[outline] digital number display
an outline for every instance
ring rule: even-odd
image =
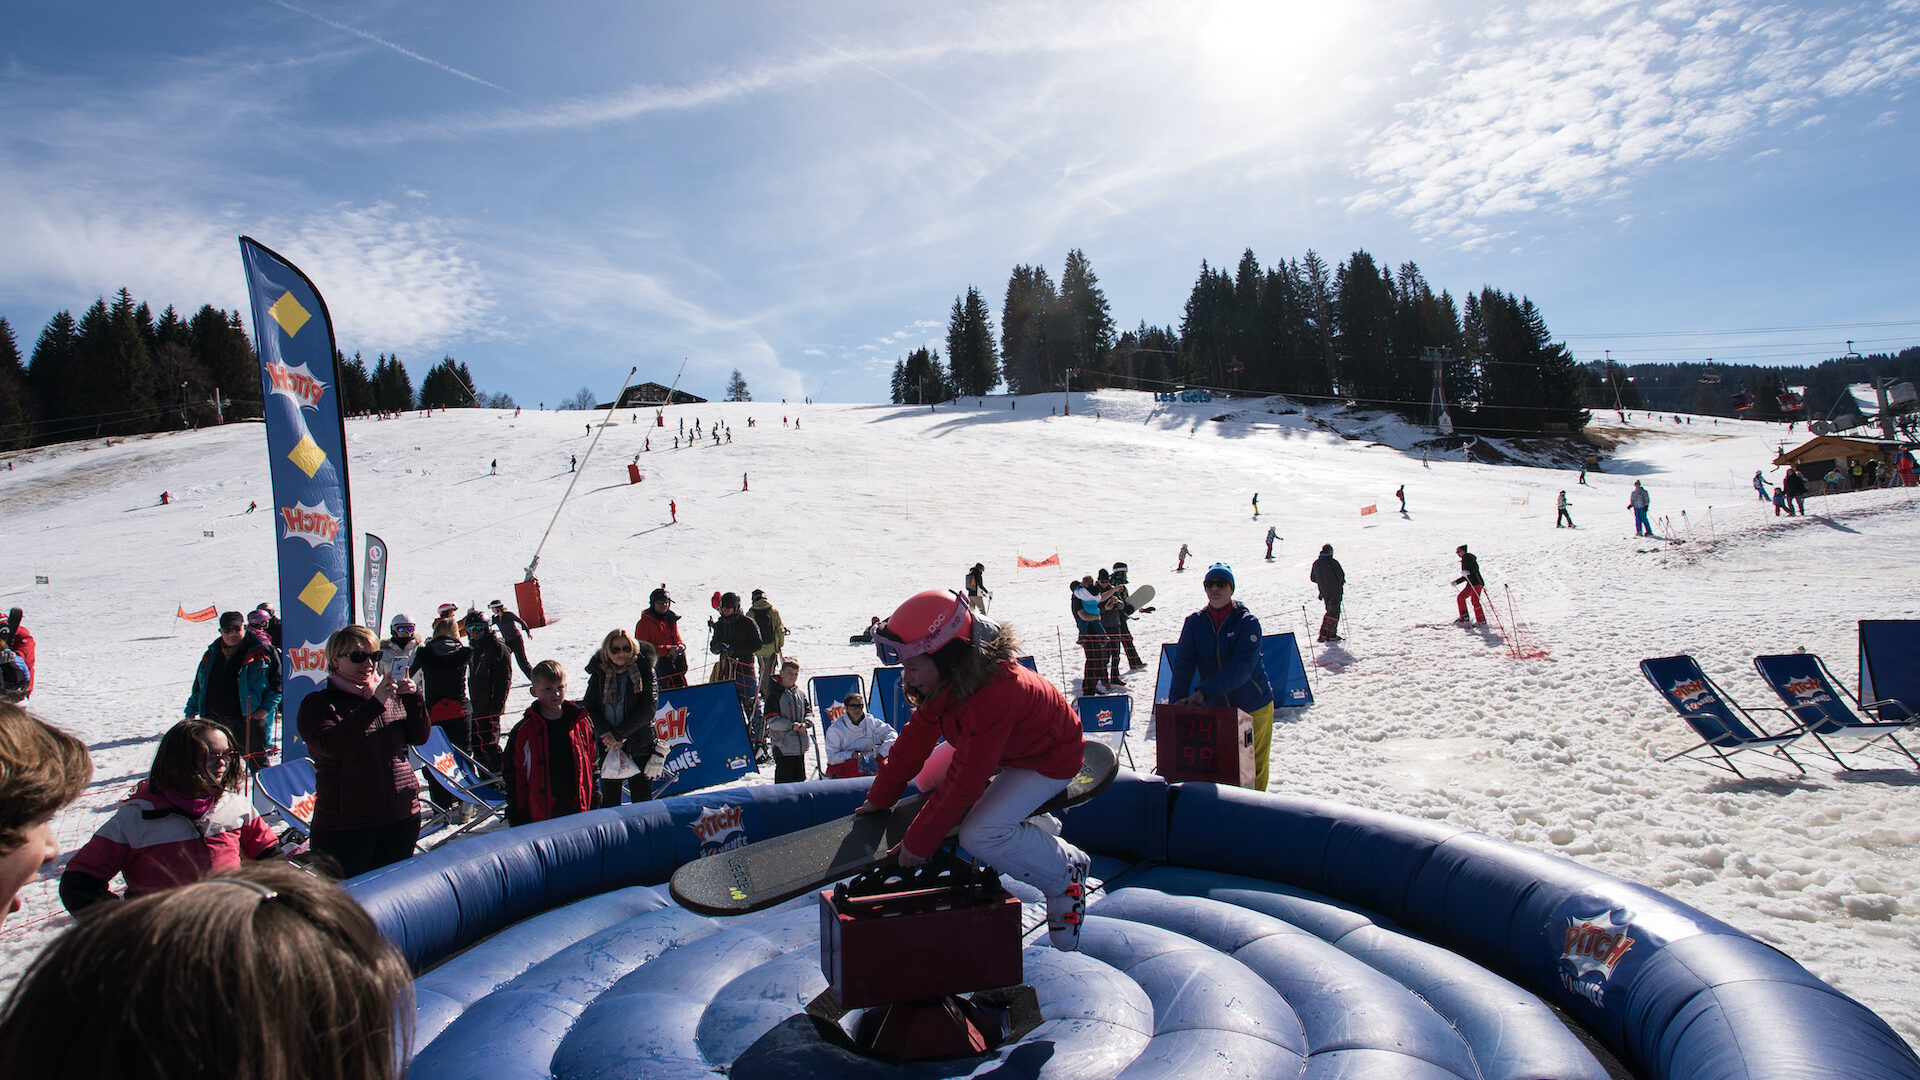
[[[1179,717],[1175,725],[1175,745],[1181,770],[1212,774],[1216,763],[1215,722],[1211,716],[1187,714]]]

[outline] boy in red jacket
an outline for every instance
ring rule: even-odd
[[[599,748],[590,717],[578,704],[565,700],[565,675],[557,661],[544,660],[534,665],[531,686],[535,700],[509,735],[503,773],[508,801],[506,813],[509,825],[520,825],[594,809],[599,784],[595,768]]]
[[[1013,635],[974,613],[961,594],[926,591],[907,599],[872,636],[882,661],[902,664],[904,692],[915,707],[858,812],[865,813],[891,808],[942,737],[954,748],[949,767],[893,853],[902,867],[917,866],[931,857],[957,822],[960,844],[975,857],[1034,886],[1046,896],[1051,944],[1060,950],[1078,950],[1089,856],[1027,819],[1040,806],[1066,788],[1083,763],[1082,731],[1076,715],[1057,688],[1016,661]]]

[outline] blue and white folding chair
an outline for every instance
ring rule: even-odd
[[[824,736],[826,728],[846,715],[844,700],[848,694],[859,693],[865,698],[864,681],[856,674],[814,676],[809,679],[809,692],[820,728],[816,736]],[[819,738],[815,737],[816,776],[824,776],[827,764],[822,757]]]
[[[1861,620],[1858,625],[1860,663],[1858,700],[1878,704],[1877,718],[1883,722],[1911,719],[1920,709],[1920,620]]]
[[[452,835],[457,837],[504,813],[507,802],[500,779],[452,744],[441,727],[433,726],[426,744],[409,748],[409,754],[429,782],[454,800],[453,805],[436,812],[429,821],[434,825],[452,824],[451,811],[456,807],[469,807],[475,816],[457,827]],[[423,835],[429,830],[423,823]]]
[[[1744,778],[1731,756],[1744,750],[1778,755],[1804,774],[1805,768],[1788,753],[1788,747],[1806,733],[1798,726],[1769,735],[1752,717],[1752,712],[1731,701],[1689,655],[1641,660],[1639,667],[1645,677],[1703,741],[1663,760],[1696,756],[1705,764],[1723,767]],[[1792,719],[1785,709],[1769,708],[1764,711],[1778,712]]]
[[[1917,721],[1907,703],[1891,700],[1847,703],[1849,696],[1818,656],[1809,652],[1758,656],[1753,663],[1762,680],[1778,695],[1807,732],[1843,768],[1849,768],[1835,751],[1834,742],[1860,740],[1848,750],[1863,751],[1884,740],[1920,769],[1920,760],[1898,740],[1897,734],[1914,728]],[[1882,715],[1904,715],[1907,719],[1884,721],[1867,720],[1863,715],[1879,709]]]
[[[276,818],[302,840],[309,840],[317,786],[313,763],[308,757],[298,757],[258,770],[253,777],[253,804],[262,817]]]
[[[1117,739],[1119,749],[1126,754],[1129,768],[1137,769],[1126,741],[1126,733],[1130,730],[1131,710],[1131,698],[1127,695],[1095,695],[1076,699],[1075,705],[1085,735],[1101,737],[1112,745],[1111,739]]]
[[[903,683],[903,668],[896,666],[875,668],[871,682],[872,691],[869,697],[869,709],[885,721],[897,732],[903,730],[912,710],[906,701]]]

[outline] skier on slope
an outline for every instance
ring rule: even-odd
[[[1275,557],[1273,553],[1273,547],[1276,540],[1280,538],[1277,533],[1277,527],[1270,526],[1265,538],[1265,546],[1266,544],[1265,557],[1266,561],[1273,561]]]
[[[1468,623],[1467,606],[1471,602],[1476,623],[1484,625],[1486,621],[1481,600],[1485,587],[1476,557],[1469,553],[1467,545],[1463,544],[1456,549],[1460,562],[1462,574],[1452,582],[1457,585],[1465,584],[1456,597],[1459,613],[1456,623]]]

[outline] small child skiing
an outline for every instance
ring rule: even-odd
[[[1182,542],[1178,555],[1178,560],[1176,568],[1176,572],[1184,572],[1184,564],[1190,554],[1189,546]]]
[[[1280,538],[1277,533],[1277,528],[1270,525],[1265,538],[1265,546],[1266,544],[1265,557],[1265,561],[1274,561],[1273,547],[1276,540]]]
[[[1071,706],[1053,684],[1017,662],[1013,633],[972,612],[963,595],[929,589],[907,599],[874,634],[875,649],[883,663],[903,665],[902,688],[915,707],[857,813],[870,813],[891,808],[943,738],[952,749],[946,772],[891,853],[905,869],[924,863],[933,856],[957,822],[960,844],[974,857],[1027,882],[1045,895],[1050,942],[1060,951],[1077,951],[1084,911],[1089,856],[1028,817],[1071,783],[1085,759],[1081,726]]]

